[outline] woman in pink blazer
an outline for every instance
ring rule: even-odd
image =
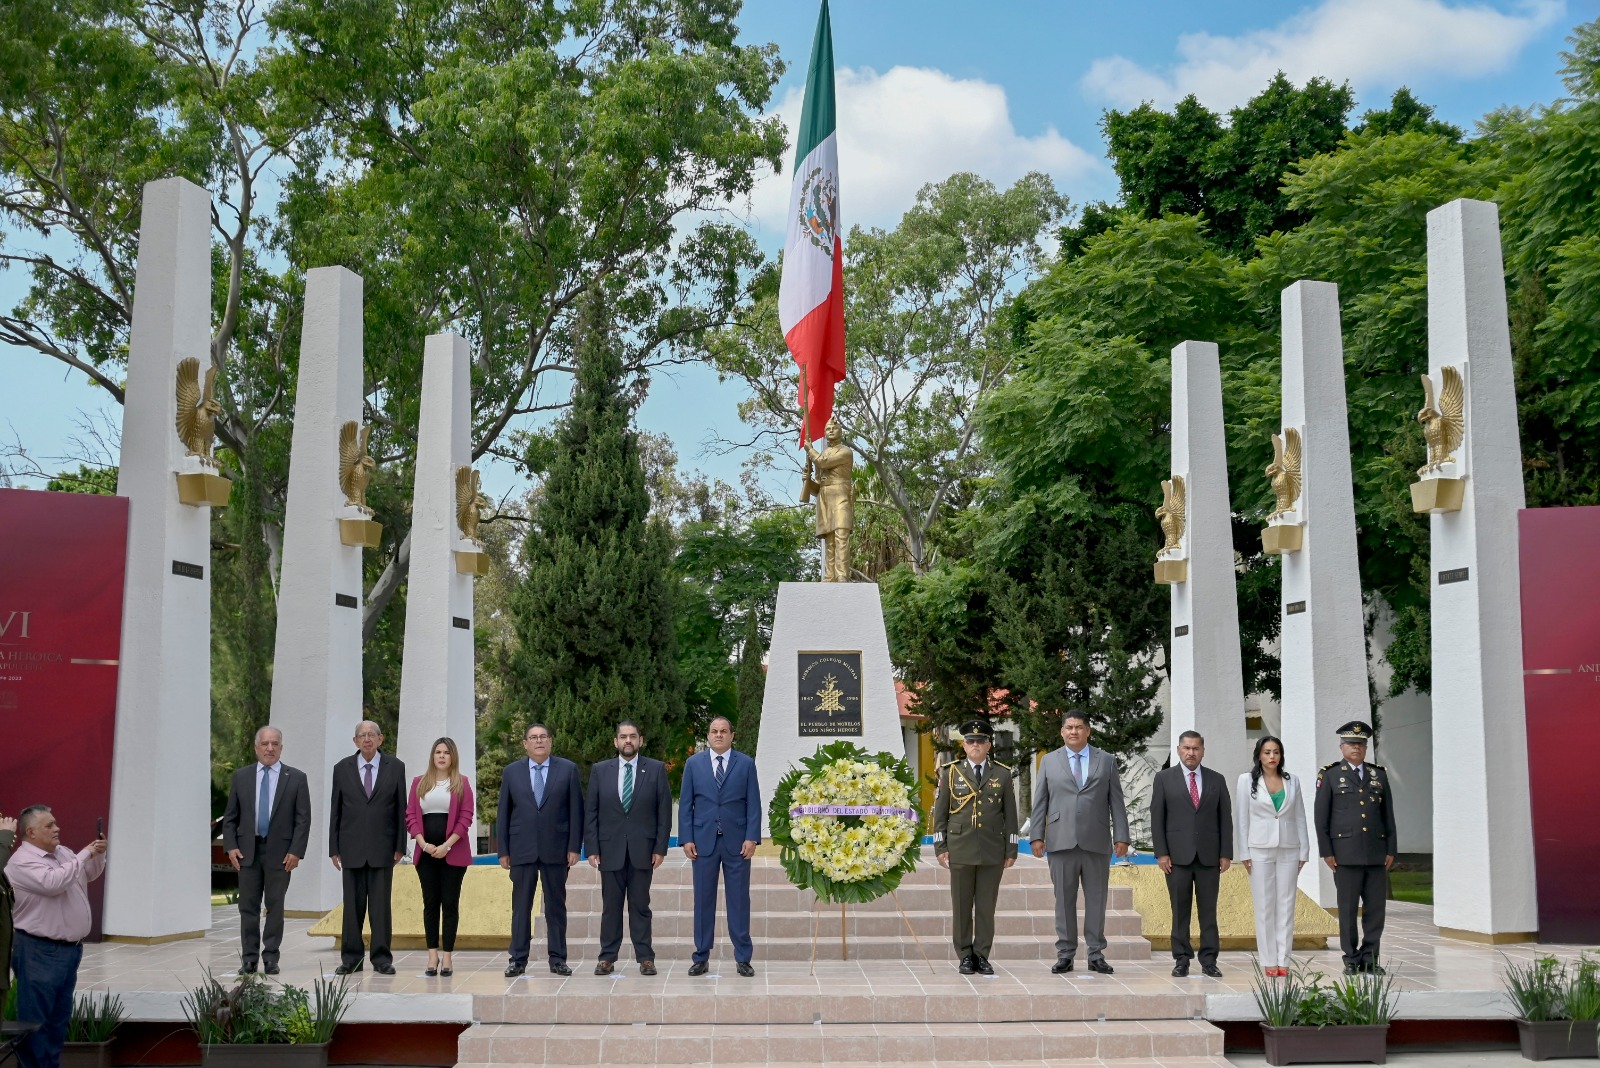
[[[452,976],[453,950],[458,927],[461,889],[466,870],[472,861],[472,850],[468,840],[475,812],[471,783],[460,773],[458,748],[452,739],[444,736],[434,743],[428,770],[413,780],[409,794],[406,819],[408,831],[416,842],[414,857],[423,896],[424,925],[428,957],[426,976]]]

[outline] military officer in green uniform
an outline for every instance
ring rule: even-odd
[[[1389,871],[1398,853],[1394,804],[1385,769],[1365,760],[1373,729],[1363,721],[1351,721],[1338,728],[1342,758],[1321,768],[1317,778],[1314,819],[1320,854],[1334,874],[1345,975],[1365,971],[1384,973],[1378,957],[1385,916]],[[1358,936],[1358,910],[1361,929]]]
[[[995,974],[988,958],[994,938],[996,908],[1003,871],[1015,864],[1018,845],[1018,808],[1009,768],[989,759],[992,742],[990,727],[979,719],[961,724],[966,758],[940,765],[933,811],[933,841],[938,862],[950,871],[953,914],[953,940],[961,974]]]

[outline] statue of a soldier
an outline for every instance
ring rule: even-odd
[[[853,526],[854,490],[852,476],[853,456],[849,448],[842,443],[842,432],[836,420],[830,418],[825,429],[826,447],[819,451],[808,441],[803,444],[807,453],[802,502],[815,498],[817,536],[823,540],[825,553],[823,575],[824,582],[849,582],[850,539]]]

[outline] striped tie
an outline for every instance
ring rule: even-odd
[[[624,767],[624,775],[621,798],[622,806],[625,812],[630,811],[634,792],[633,769],[632,763],[626,763]]]

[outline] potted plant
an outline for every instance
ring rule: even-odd
[[[62,1068],[107,1068],[111,1065],[110,1052],[113,1034],[126,1015],[119,997],[109,990],[76,995],[69,1018],[67,1037],[60,1061]]]
[[[1320,972],[1309,972],[1298,961],[1286,977],[1266,977],[1257,960],[1255,967],[1254,996],[1261,1014],[1267,1064],[1274,1065],[1351,1062],[1386,1063],[1386,1037],[1396,1000],[1392,975],[1363,972],[1330,981]]]
[[[325,1068],[334,1030],[348,1008],[352,996],[346,978],[316,980],[310,993],[291,985],[276,986],[255,973],[245,975],[233,987],[225,987],[207,970],[204,980],[183,998],[183,1009],[200,1042],[203,1065],[235,1067],[259,1065],[301,1068]]]
[[[1595,1058],[1600,1044],[1600,962],[1584,954],[1571,967],[1548,955],[1524,963],[1507,962],[1503,983],[1515,1010],[1522,1056],[1537,1061],[1559,1058]]]

